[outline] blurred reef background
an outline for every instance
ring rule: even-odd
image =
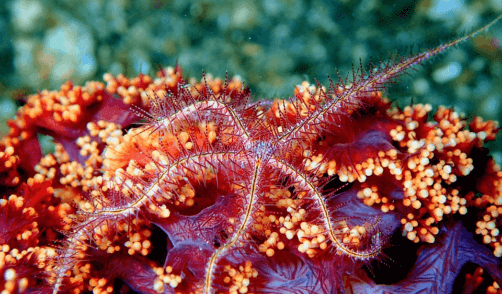
[[[89,80],[102,80],[103,73],[124,74],[131,78],[141,72],[153,75],[159,68],[180,63],[187,77],[201,77],[202,70],[224,79],[227,70],[230,76],[239,75],[251,89],[257,99],[292,96],[294,86],[305,79],[312,83],[317,79],[327,86],[327,75],[337,80],[336,69],[344,76],[362,61],[367,69],[370,61],[388,60],[391,53],[405,54],[433,47],[485,25],[502,13],[502,0],[448,0],[393,1],[387,0],[335,1],[275,0],[252,1],[248,0],[213,1],[159,0],[3,0],[0,9],[0,136],[9,132],[4,122],[13,116],[25,97],[42,89],[57,90],[63,82],[70,79],[77,85]],[[388,97],[401,106],[412,103],[428,103],[453,107],[469,116],[474,113],[484,118],[502,121],[502,20],[488,31],[411,71],[387,92]],[[497,162],[502,163],[502,139],[489,145]]]

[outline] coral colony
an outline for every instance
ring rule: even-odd
[[[413,105],[396,109],[381,93],[406,70],[488,29],[496,20],[476,32],[420,54],[403,58],[395,56],[367,71],[362,67],[326,87],[305,82],[295,87],[293,98],[271,102],[250,102],[250,93],[237,78],[221,80],[205,74],[201,81],[184,81],[180,66],[164,68],[154,77],[143,75],[130,79],[105,73],[103,82],[93,81],[79,87],[68,82],[58,91],[42,91],[29,97],[9,124],[11,133],[0,144],[2,199],[0,203],[0,293],[425,293],[452,293],[457,280],[463,292],[501,293],[502,172],[483,145],[495,139],[498,124],[475,117],[469,122],[451,109],[440,107],[434,113],[429,105]],[[56,143],[55,152],[42,157],[36,134],[50,135]],[[405,272],[400,278],[382,282],[381,272]],[[470,272],[460,272],[467,264],[476,265]]]

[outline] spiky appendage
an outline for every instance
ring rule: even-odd
[[[332,82],[328,90],[319,85],[303,84],[295,88],[295,97],[287,101],[279,100],[270,105],[264,103],[248,104],[249,92],[238,80],[216,80],[206,77],[201,83],[190,85],[183,82],[180,67],[160,72],[158,82],[142,75],[136,82],[140,90],[133,96],[123,94],[126,103],[136,103],[135,111],[146,119],[146,125],[122,132],[117,121],[89,123],[86,131],[73,140],[76,148],[40,169],[47,178],[60,178],[59,185],[74,188],[74,195],[59,195],[66,203],[70,197],[79,209],[72,227],[66,230],[67,237],[56,265],[51,269],[53,293],[72,292],[118,292],[129,288],[140,293],[282,293],[296,291],[304,293],[324,293],[343,292],[347,275],[355,274],[362,265],[380,257],[391,235],[400,224],[405,235],[414,241],[434,242],[438,234],[439,210],[463,213],[469,201],[481,208],[483,204],[463,196],[482,190],[496,207],[499,203],[500,177],[495,168],[487,168],[487,176],[481,173],[476,176],[496,187],[495,192],[471,187],[455,178],[486,164],[487,159],[469,162],[482,151],[482,144],[498,131],[493,125],[476,122],[466,134],[457,115],[439,110],[435,125],[426,122],[427,106],[402,111],[392,108],[381,92],[408,68],[474,36],[478,31],[418,55],[400,59],[396,57],[367,73],[361,67],[350,81]],[[107,75],[109,93],[105,92],[106,107],[93,117],[102,117],[113,103],[108,101],[119,81]],[[50,171],[55,165],[60,167],[57,175]],[[453,147],[463,144],[459,152]],[[493,208],[487,208],[492,218]]]

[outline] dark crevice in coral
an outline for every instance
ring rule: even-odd
[[[329,201],[332,198],[336,198],[336,195],[343,193],[351,189],[353,185],[353,183],[349,183],[341,182],[338,175],[334,175],[330,177],[329,178],[326,183],[322,188],[321,193],[324,195],[328,195],[328,199],[325,200]],[[327,173],[325,176],[328,177]]]
[[[472,286],[474,285],[470,283],[466,283],[466,274],[474,275],[475,270],[480,266],[471,262],[467,262],[462,268],[460,272],[457,276],[454,283],[452,293],[463,293],[478,294],[482,294],[487,293],[486,289],[493,284],[493,280],[487,272],[483,271],[482,277],[483,281],[477,288]]]
[[[397,230],[387,243],[391,245],[383,250],[383,253],[379,259],[374,260],[368,265],[364,269],[370,278],[377,284],[386,284],[388,285],[395,284],[405,279],[415,264],[418,256],[416,255],[418,248],[422,245],[413,242],[402,236],[400,230]]]
[[[173,247],[167,235],[162,229],[155,225],[150,229],[152,233],[150,240],[154,245],[150,253],[147,257],[151,260],[155,261],[159,266],[163,265],[166,259],[169,249]]]
[[[118,293],[123,294],[141,294],[133,290],[125,283],[121,280],[116,278],[113,284],[113,288],[118,290]]]

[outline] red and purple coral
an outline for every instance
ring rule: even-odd
[[[159,71],[156,79],[144,74],[133,79],[105,74],[105,83],[91,82],[82,87],[68,82],[58,91],[45,91],[31,96],[10,123],[11,133],[1,141],[2,171],[0,286],[5,293],[298,293],[452,293],[454,282],[465,264],[474,263],[484,269],[495,282],[490,291],[502,282],[501,259],[502,172],[482,145],[494,139],[498,131],[496,123],[475,118],[469,123],[452,109],[440,108],[429,120],[430,106],[421,104],[397,109],[381,93],[404,70],[472,37],[480,31],[415,56],[392,60],[367,73],[361,68],[349,83],[341,79],[327,88],[306,83],[296,86],[293,99],[249,103],[250,94],[239,79],[219,80],[206,75],[201,82],[185,82],[180,66]],[[377,272],[363,270],[392,263],[403,264],[412,258],[411,267],[398,279],[381,283]],[[54,137],[57,152],[42,157],[36,136],[39,132]],[[466,279],[466,289],[479,287],[480,271]],[[144,124],[133,125],[143,118]]]

